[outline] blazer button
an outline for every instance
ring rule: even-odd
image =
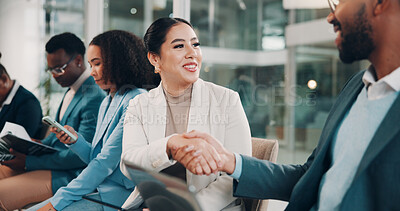
[[[161,162],[161,160],[157,159],[159,160],[154,161],[152,164],[153,168],[156,168],[160,166]]]

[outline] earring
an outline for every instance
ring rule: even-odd
[[[7,82],[4,84],[7,89],[9,86],[8,82]]]
[[[161,72],[159,68],[156,67],[154,70],[154,71],[156,74]]]
[[[79,62],[78,67],[81,67],[81,64]]]

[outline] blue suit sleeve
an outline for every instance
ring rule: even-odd
[[[52,147],[59,149],[59,151],[51,154],[47,154],[39,156],[27,156],[25,165],[28,171],[37,170],[69,170],[73,169],[82,168],[86,166],[86,165],[74,152],[69,149],[62,143],[57,141]],[[54,136],[55,140],[57,138]]]
[[[239,197],[263,199],[274,199],[288,201],[290,197],[294,187],[310,166],[313,160],[314,155],[313,153],[304,165],[289,165],[275,164],[269,161],[261,160],[251,157],[242,155],[242,173],[239,180],[234,180],[233,189],[234,196]]]
[[[56,138],[55,134],[50,134],[46,139],[42,140],[42,143],[51,146],[60,150],[60,151],[55,153],[38,156],[26,156],[26,170],[69,170],[79,168],[84,168],[87,164],[80,159],[81,158],[68,148]],[[79,115],[77,123],[71,122],[68,120],[66,124],[72,127],[81,134],[84,139],[91,142],[93,138],[95,130],[97,120],[97,116],[100,104],[104,95],[99,95],[94,97],[84,99],[85,104],[82,105],[82,109],[79,111]]]
[[[73,152],[79,156],[81,160],[87,164],[91,161],[90,160],[91,144],[90,143],[86,141],[82,135],[78,133],[78,138],[76,142],[76,143],[73,144],[68,146]]]
[[[70,204],[74,201],[81,199],[83,195],[90,193],[95,189],[110,175],[119,167],[120,157],[122,150],[122,145],[123,123],[124,117],[122,116],[120,120],[110,136],[107,140],[102,148],[100,153],[93,159],[77,178],[71,181],[67,187],[60,188],[50,201],[57,210],[61,210]]]

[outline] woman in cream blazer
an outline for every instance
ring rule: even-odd
[[[158,87],[131,100],[127,110],[124,125],[122,156],[120,167],[122,172],[129,178],[136,176],[131,173],[125,164],[133,164],[154,172],[158,172],[177,163],[168,153],[168,143],[174,136],[178,138],[179,134],[173,134],[166,137],[168,103],[165,92],[172,93],[177,90],[174,85],[182,90],[189,89],[184,86],[186,82],[191,89],[191,98],[187,121],[187,132],[195,130],[210,134],[222,143],[225,148],[241,154],[251,155],[251,138],[250,129],[238,94],[232,90],[198,79],[201,63],[201,53],[196,36],[190,24],[184,20],[177,18],[163,18],[154,22],[147,31],[144,39],[148,52],[148,58],[155,68],[160,73],[162,81]],[[199,176],[193,174],[186,169],[186,181],[188,185],[196,188],[196,196],[203,210],[239,210],[243,208],[239,201],[232,195],[232,178],[225,174],[221,173]],[[153,44],[151,38],[152,34],[161,34],[159,25],[164,25],[164,40],[159,48],[151,49]],[[175,56],[177,65],[173,67],[179,71],[171,72],[171,55]],[[179,55],[182,55],[182,61],[179,60]],[[169,47],[170,42],[174,44]]]

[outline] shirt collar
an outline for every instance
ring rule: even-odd
[[[14,85],[9,94],[4,102],[1,106],[2,108],[5,105],[9,105],[12,101],[12,100],[14,97],[16,93],[20,86],[20,83],[19,85],[18,81],[15,80]]]
[[[362,80],[366,87],[379,83],[385,83],[395,91],[397,92],[400,91],[400,82],[399,84],[400,78],[400,67],[397,68],[389,74],[377,81],[375,77],[375,68],[371,65],[364,74]]]
[[[79,77],[70,87],[71,91],[72,90],[75,94],[76,92],[86,80],[86,79],[90,77],[90,71],[86,70],[79,76]]]

